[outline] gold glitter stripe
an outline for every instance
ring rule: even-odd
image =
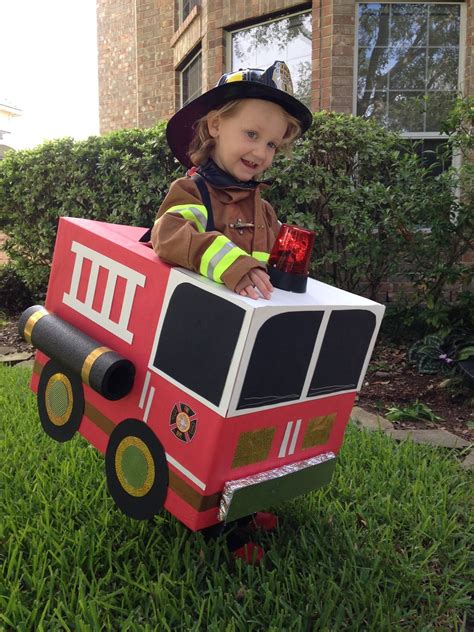
[[[31,345],[31,338],[33,329],[38,320],[49,313],[46,309],[42,308],[33,313],[28,319],[24,327],[23,334],[24,339]]]
[[[273,440],[275,432],[275,427],[268,427],[260,429],[241,433],[239,437],[237,446],[233,457],[232,468],[236,468],[266,460],[268,456]]]
[[[189,485],[180,477],[171,470],[169,470],[169,485],[170,489],[189,505],[199,512],[202,512],[219,506],[221,495],[221,491],[207,496],[202,495]]]
[[[90,372],[95,361],[102,355],[107,352],[111,351],[108,347],[102,346],[103,347],[98,347],[91,351],[84,361],[81,371],[81,379],[85,384],[90,385],[89,380]]]
[[[86,401],[85,406],[84,414],[90,421],[107,435],[110,436],[112,432],[115,427],[115,425],[110,419],[106,417],[98,410]]]

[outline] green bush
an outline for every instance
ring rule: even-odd
[[[436,333],[442,336],[446,336],[458,330],[464,330],[468,332],[474,332],[474,292],[467,290],[458,295],[456,301],[450,302],[446,299],[440,299],[434,306],[422,305],[415,306],[407,302],[400,301],[388,305],[382,323],[381,333],[397,344],[403,341],[412,343],[432,333]]]
[[[442,301],[442,292],[447,283],[463,282],[467,286],[472,279],[472,270],[460,263],[461,255],[474,246],[474,213],[461,201],[456,199],[456,188],[459,184],[459,174],[452,168],[436,177],[420,161],[409,142],[371,122],[360,118],[337,113],[321,112],[315,114],[312,128],[302,141],[297,144],[292,161],[288,164],[279,156],[269,174],[274,183],[267,196],[288,222],[309,227],[317,232],[312,274],[342,288],[375,297],[383,279],[389,277],[409,280],[415,285],[415,292],[409,300],[418,305],[435,305]]]
[[[155,128],[124,130],[78,142],[68,138],[48,142],[34,149],[8,153],[0,165],[0,227],[8,236],[6,249],[17,270],[29,288],[37,295],[45,292],[54,245],[58,217],[63,216],[79,217],[125,224],[150,226],[170,183],[184,169],[179,167],[169,151],[164,134],[165,124],[160,122]]]
[[[269,175],[274,185],[265,193],[282,220],[316,229],[317,235],[312,271],[316,277],[348,290],[376,297],[382,280],[388,277],[411,280],[416,290],[405,302],[407,306],[422,308],[433,329],[446,325],[446,303],[443,292],[447,284],[460,283],[468,289],[474,270],[461,263],[462,254],[474,246],[474,179],[467,168],[460,173],[451,168],[436,177],[420,162],[409,142],[371,122],[344,114],[321,112],[315,114],[311,130],[296,146],[292,161],[279,155]],[[0,227],[8,234],[7,251],[25,285],[36,295],[44,291],[48,277],[58,217],[65,215],[133,225],[150,226],[171,181],[184,173],[169,151],[164,134],[165,124],[161,123],[151,129],[125,130],[79,142],[67,138],[50,142],[32,150],[9,153],[0,164]],[[468,114],[452,115],[448,132],[450,142],[466,146],[464,120]],[[464,196],[455,196],[461,183],[464,187]]]
[[[17,271],[15,267],[11,264],[0,266],[0,311],[8,314],[15,315],[19,313],[36,302],[34,297]]]

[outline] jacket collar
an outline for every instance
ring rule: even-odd
[[[197,172],[211,184],[215,188],[237,188],[247,190],[253,190],[264,183],[253,180],[243,181],[238,180],[223,170],[210,158],[206,164],[198,167]]]

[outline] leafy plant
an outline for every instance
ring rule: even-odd
[[[443,342],[442,336],[433,334],[426,336],[414,344],[408,351],[408,363],[415,364],[418,372],[422,374],[435,375],[441,371],[446,373],[452,370],[454,359],[449,357],[444,351],[442,346]]]
[[[389,408],[385,416],[391,421],[442,421],[442,418],[435,414],[430,407],[417,399],[414,403],[405,407],[396,407],[396,406]]]
[[[440,372],[447,374],[453,373],[460,368],[462,373],[469,377],[468,367],[470,359],[474,357],[474,334],[463,330],[459,330],[446,336],[435,334],[426,336],[412,345],[408,353],[408,362],[415,365],[419,373],[435,375]]]

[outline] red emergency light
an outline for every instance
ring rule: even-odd
[[[269,258],[268,266],[270,278],[274,287],[293,292],[304,293],[306,289],[310,260],[315,238],[315,232],[308,229],[282,224],[278,235]]]

